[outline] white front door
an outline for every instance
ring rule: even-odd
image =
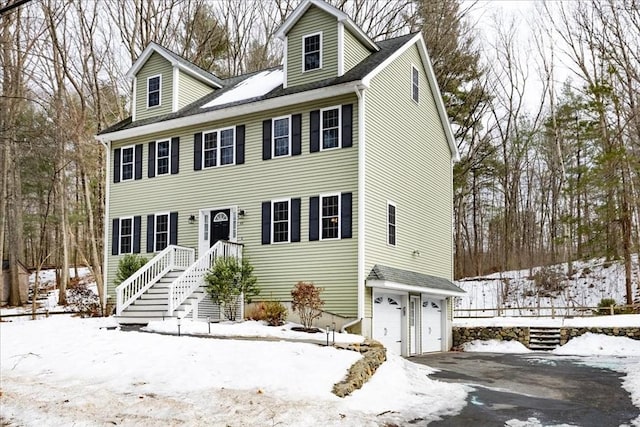
[[[409,306],[409,330],[410,350],[410,354],[419,354],[420,342],[419,326],[420,324],[420,297],[415,296],[411,296]]]
[[[374,324],[374,339],[380,341],[390,353],[400,355],[402,352],[402,308],[401,303],[402,299],[401,295],[382,293],[374,293],[374,300],[373,318]]]
[[[442,317],[445,301],[443,300],[423,296],[422,301],[422,352],[431,352],[442,351]]]

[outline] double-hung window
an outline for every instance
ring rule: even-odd
[[[155,251],[160,251],[164,250],[167,246],[169,241],[169,213],[163,214],[155,214],[155,226],[154,228],[155,232],[154,238],[155,242]]]
[[[282,200],[272,201],[272,212],[271,216],[272,220],[272,243],[278,243],[289,242],[290,226],[290,199]]]
[[[133,217],[127,218],[120,218],[119,231],[120,229],[119,244],[119,254],[129,254],[133,252]]]
[[[394,203],[388,202],[387,207],[387,239],[388,237],[387,243],[392,246],[396,246],[396,207]]]
[[[322,146],[322,150],[336,148],[340,148],[341,126],[341,111],[340,107],[332,107],[321,110],[321,124]]]
[[[156,175],[170,174],[170,159],[171,153],[170,140],[165,140],[161,141],[156,141]]]
[[[340,194],[333,194],[331,195],[326,195],[320,196],[321,202],[321,239],[340,239]]]
[[[121,153],[121,171],[120,176],[122,181],[130,180],[134,179],[134,169],[135,157],[134,146],[131,146],[122,148]]]
[[[322,44],[322,33],[318,33],[303,37],[303,71],[309,71],[322,68],[321,54]]]
[[[273,132],[273,157],[286,156],[290,155],[291,151],[291,140],[290,136],[291,132],[291,121],[290,117],[282,117],[280,118],[274,118],[272,122]]]
[[[415,102],[419,102],[419,73],[418,69],[414,66],[412,66],[412,77],[411,81],[412,85],[412,98]]]
[[[227,128],[204,133],[203,134],[203,150],[204,168],[235,164],[235,128]]]
[[[147,108],[158,106],[161,104],[161,74],[156,76],[152,76],[147,79]]]

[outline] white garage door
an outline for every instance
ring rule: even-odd
[[[445,307],[445,300],[423,297],[422,302],[422,352],[431,352],[442,351],[442,314]]]
[[[402,342],[401,329],[402,316],[401,295],[376,293],[374,296],[374,307],[373,311],[374,321],[374,338],[382,343],[390,353],[396,354],[400,355]]]

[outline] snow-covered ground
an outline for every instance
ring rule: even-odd
[[[333,384],[343,379],[351,365],[361,356],[355,352],[305,343],[198,338],[104,329],[113,325],[113,318],[83,319],[60,316],[36,321],[4,323],[0,325],[0,371],[2,378],[1,421],[27,426],[87,426],[111,424],[145,426],[199,425],[212,426],[285,425],[290,426],[329,425],[383,425],[388,422],[401,424],[420,417],[427,422],[443,415],[454,414],[464,407],[467,394],[465,386],[431,380],[428,376],[432,370],[391,355],[374,376],[362,389],[343,399],[331,394]],[[252,332],[269,327],[252,324]],[[226,324],[219,327],[236,328],[238,324]],[[295,339],[294,334],[285,337]]]
[[[467,278],[456,281],[457,285],[466,291],[466,295],[455,300],[456,317],[496,316],[495,308],[502,307],[502,315],[512,316],[551,315],[551,314],[562,315],[566,314],[576,316],[591,314],[591,310],[585,307],[597,307],[601,299],[612,298],[620,305],[625,303],[626,294],[624,265],[621,261],[607,262],[603,259],[595,259],[587,261],[577,261],[573,263],[573,273],[567,276],[568,267],[566,263],[548,267],[538,267],[530,269],[502,272],[480,277]],[[557,290],[542,289],[537,287],[534,278],[542,269],[554,275],[554,282],[559,285]],[[637,254],[632,256],[632,267],[634,296],[640,298],[638,283],[640,276]],[[539,311],[537,307],[548,307]]]

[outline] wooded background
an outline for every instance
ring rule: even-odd
[[[348,13],[375,41],[422,30],[461,153],[461,161],[454,165],[454,211],[455,275],[460,277],[554,263],[571,261],[590,257],[622,258],[626,265],[627,304],[631,303],[633,280],[631,254],[639,250],[640,232],[640,1],[622,0],[538,3],[517,17],[494,15],[490,4],[444,0],[333,0],[329,2]],[[28,266],[54,265],[60,268],[59,287],[67,287],[69,265],[89,264],[101,290],[102,272],[105,159],[104,149],[93,137],[98,131],[130,115],[131,84],[123,75],[150,41],[155,41],[222,78],[281,64],[283,45],[273,37],[277,28],[298,4],[298,0],[157,0],[0,0],[0,259],[8,259],[16,278],[18,260]],[[10,305],[19,303],[16,289],[12,291]]]

